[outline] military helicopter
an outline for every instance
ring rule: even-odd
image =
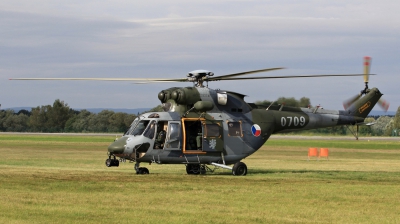
[[[278,76],[256,77],[238,77],[245,75],[278,70],[283,68],[271,68],[218,76],[214,76],[213,72],[202,70],[196,70],[188,73],[187,78],[178,79],[120,78],[32,78],[28,79],[22,78],[12,80],[91,80],[114,81],[134,81],[138,83],[165,82],[193,82],[193,87],[174,87],[163,90],[158,93],[158,98],[161,102],[164,112],[154,112],[142,114],[136,118],[123,136],[109,145],[108,150],[108,157],[105,162],[107,167],[118,167],[120,162],[130,161],[135,164],[134,168],[137,174],[149,174],[149,170],[145,167],[141,167],[140,163],[173,164],[180,164],[185,165],[187,174],[194,175],[212,172],[217,168],[230,169],[233,175],[242,176],[247,174],[247,165],[240,161],[256,152],[269,138],[272,134],[344,125],[361,125],[366,117],[383,94],[376,88],[368,89],[368,82],[370,58],[366,56],[364,64],[364,74],[329,75]],[[355,97],[346,102],[346,110],[327,110],[319,107],[309,108],[290,107],[283,105],[261,105],[245,102],[243,94],[232,91],[208,88],[208,82],[215,81],[290,78],[300,78],[338,76],[359,76],[364,75],[365,88]]]

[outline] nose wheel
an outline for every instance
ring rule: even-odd
[[[114,155],[112,159],[110,155],[108,159],[106,159],[105,164],[107,167],[114,167],[112,166],[118,167],[119,165],[119,159],[118,161]]]

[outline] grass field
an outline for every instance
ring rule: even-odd
[[[230,171],[220,169],[211,174],[196,176],[187,175],[183,165],[147,165],[151,175],[136,175],[133,169],[133,163],[123,163],[117,168],[107,168],[104,164],[107,146],[114,140],[114,136],[0,135],[0,178],[1,184],[0,223],[400,223],[400,139],[363,141],[332,139],[328,140],[270,139],[265,146],[244,161],[249,168],[247,177],[232,176]],[[330,151],[329,160],[323,158],[318,161],[314,158],[307,160],[307,151],[309,147],[327,147]]]

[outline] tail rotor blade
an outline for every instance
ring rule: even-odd
[[[385,101],[387,100],[381,99],[378,101],[379,106],[386,112],[388,111],[390,105],[389,102]]]
[[[364,56],[364,82],[367,83],[369,82],[370,64],[371,66],[371,57],[366,56],[365,58]]]
[[[343,102],[343,106],[345,110],[349,107],[362,96],[360,95],[362,94],[358,94],[350,98]]]

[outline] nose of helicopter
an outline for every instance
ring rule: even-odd
[[[125,149],[126,141],[129,138],[127,137],[121,137],[121,138],[115,141],[108,146],[108,152],[112,153],[113,154],[121,154],[123,153]]]

